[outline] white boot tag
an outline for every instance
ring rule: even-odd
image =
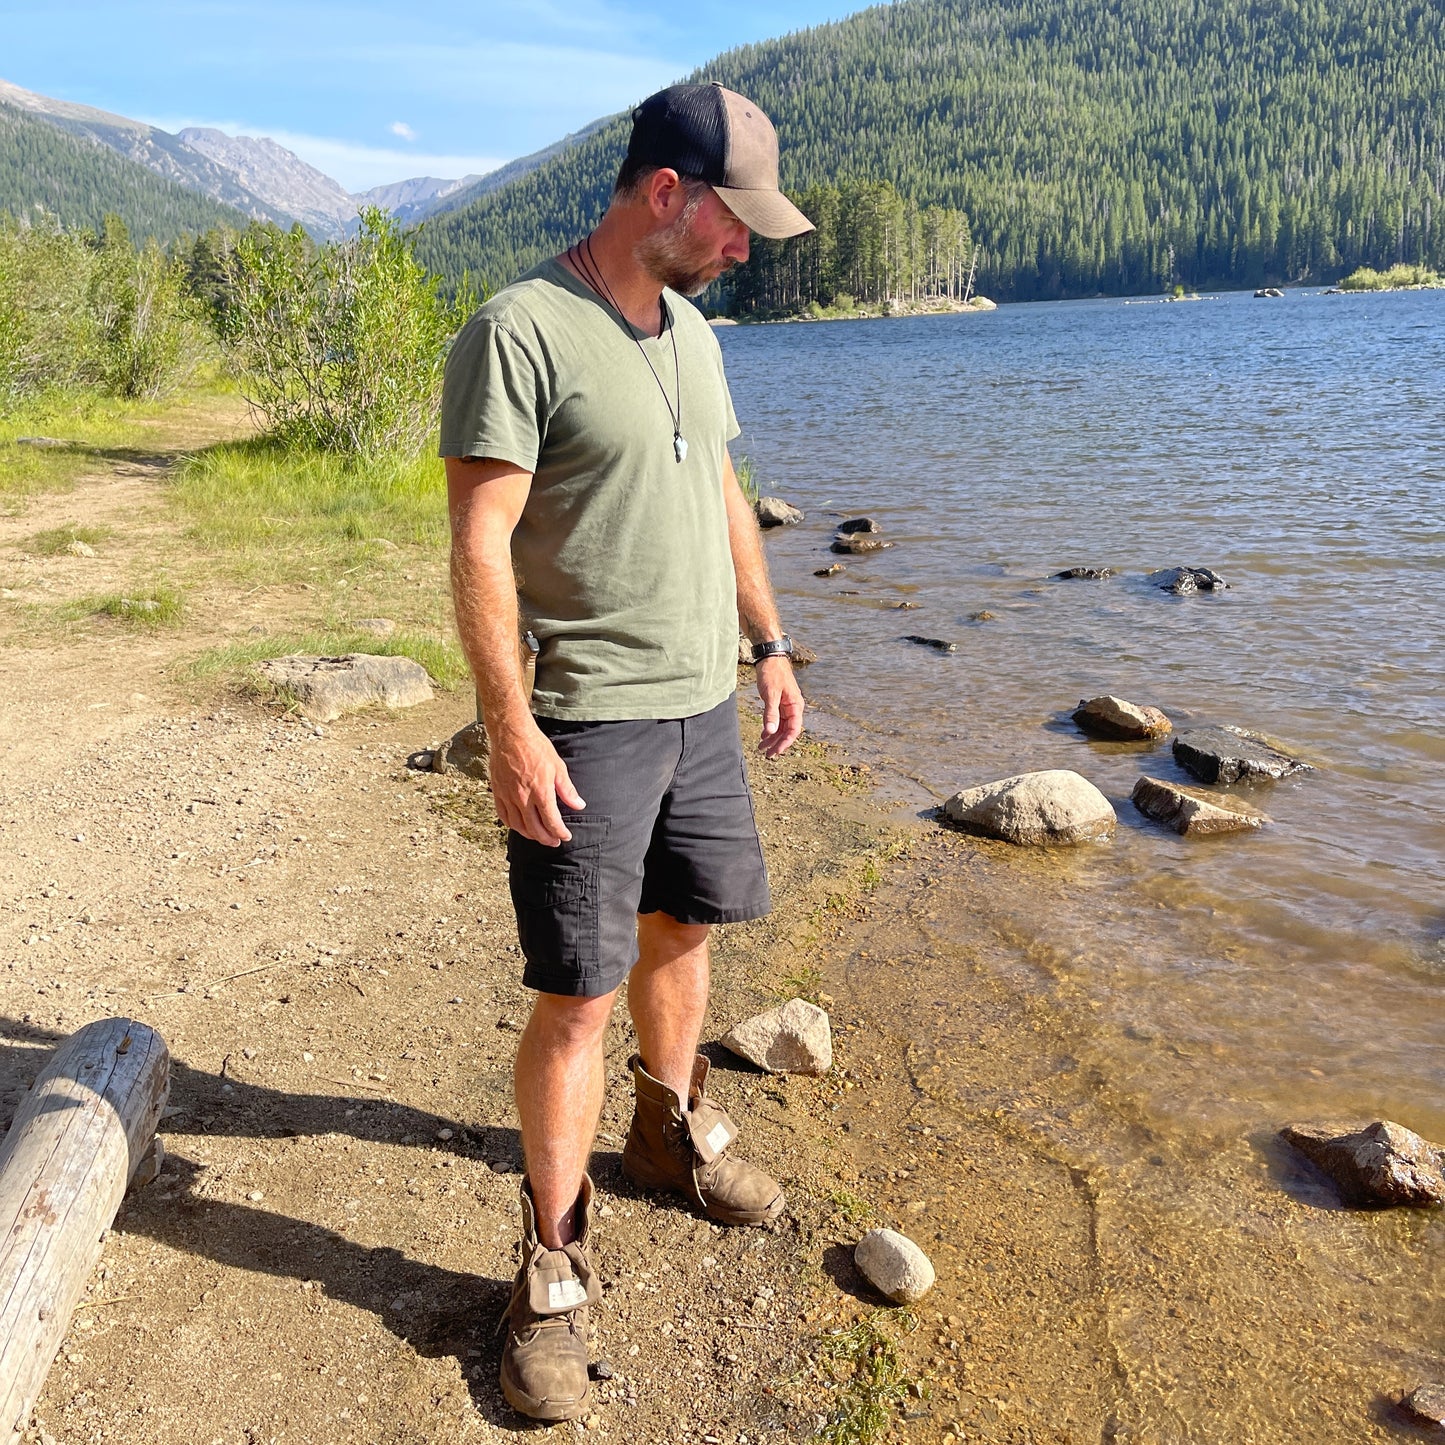
[[[706,1137],[707,1146],[715,1153],[720,1153],[730,1141],[732,1136],[725,1123],[720,1121],[713,1128]]]
[[[548,1287],[549,1308],[553,1310],[569,1309],[585,1304],[587,1300],[586,1290],[579,1281],[573,1278],[561,1281],[549,1282]]]

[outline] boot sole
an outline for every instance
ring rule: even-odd
[[[509,1405],[519,1413],[530,1418],[548,1422],[560,1422],[575,1419],[583,1413],[591,1399],[590,1382],[588,1387],[577,1401],[565,1404],[532,1397],[511,1383],[503,1374],[499,1379],[503,1395]]]

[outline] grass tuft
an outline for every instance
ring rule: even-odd
[[[172,480],[172,496],[190,520],[190,534],[211,546],[241,553],[304,550],[313,557],[318,546],[354,551],[356,544],[379,541],[438,548],[448,536],[445,489],[441,465],[431,457],[348,460],[331,453],[279,445],[263,438],[214,445],[188,458]]]
[[[23,549],[33,555],[48,557],[63,555],[69,552],[76,542],[95,547],[112,536],[112,529],[105,527],[67,525],[57,528],[44,530],[36,533],[22,543]]]
[[[151,628],[177,624],[183,616],[184,604],[177,594],[165,587],[127,595],[114,593],[85,596],[64,605],[58,612],[63,621],[83,618],[106,617],[126,623]]]
[[[896,1324],[906,1335],[918,1328],[918,1320],[910,1311],[877,1311],[845,1331],[824,1337],[820,1342],[819,1358],[831,1371],[840,1388],[835,1407],[817,1438],[831,1445],[873,1445],[895,1421],[897,1410],[907,1402],[912,1381],[903,1366],[889,1325]]]

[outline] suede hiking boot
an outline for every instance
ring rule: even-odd
[[[500,1382],[506,1401],[521,1414],[544,1421],[570,1420],[583,1412],[589,1393],[587,1333],[588,1306],[600,1302],[600,1286],[586,1253],[593,1193],[592,1181],[585,1175],[576,1206],[577,1238],[560,1250],[549,1250],[538,1240],[534,1203],[525,1177],[521,1189],[523,1224],[520,1267],[502,1324],[508,1330],[501,1361]]]
[[[638,1186],[681,1193],[713,1219],[726,1224],[768,1225],[780,1215],[786,1202],[781,1187],[763,1170],[727,1152],[737,1136],[737,1128],[718,1104],[706,1097],[705,1087],[710,1065],[703,1055],[696,1056],[689,1093],[689,1111],[683,1114],[677,1094],[648,1073],[636,1053],[629,1059],[636,1090],[635,1113],[621,1158],[623,1174]]]

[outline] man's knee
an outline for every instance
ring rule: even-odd
[[[570,1051],[594,1046],[604,1035],[616,996],[616,990],[599,998],[538,993],[535,997],[527,1032],[546,1047],[563,1051]]]
[[[707,941],[713,925],[682,922],[661,910],[638,915],[639,936],[647,941],[671,945],[670,952],[685,952],[697,947]]]

